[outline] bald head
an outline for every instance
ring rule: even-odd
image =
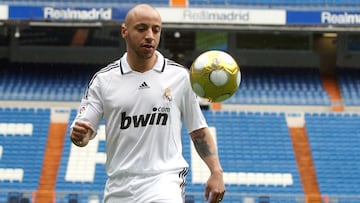
[[[161,22],[161,18],[160,15],[157,10],[153,7],[147,4],[141,4],[137,5],[128,11],[128,12],[125,18],[124,24],[127,26],[135,22],[140,18],[142,18],[146,17],[146,18],[156,22],[156,21]]]

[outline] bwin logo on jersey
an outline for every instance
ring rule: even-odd
[[[171,110],[168,108],[160,107],[158,108],[154,107],[153,109],[153,113],[128,116],[127,117],[126,112],[122,112],[121,115],[121,120],[120,129],[126,129],[130,127],[133,124],[134,127],[143,127],[149,125],[165,125],[167,124],[168,116],[168,112]]]

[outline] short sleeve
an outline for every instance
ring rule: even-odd
[[[193,132],[192,131],[206,127],[208,127],[207,123],[200,107],[200,105],[197,97],[193,91],[190,85],[190,82],[189,77],[186,77],[184,84],[184,96],[182,102],[182,112],[184,123],[188,132],[189,133]]]

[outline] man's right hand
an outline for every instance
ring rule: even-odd
[[[92,134],[93,134],[93,130],[90,123],[81,121],[76,121],[71,131],[70,138],[71,140],[76,146],[83,147],[87,145],[89,141]]]

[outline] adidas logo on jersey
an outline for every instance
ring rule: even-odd
[[[139,89],[143,89],[150,88],[145,81],[139,86]]]

